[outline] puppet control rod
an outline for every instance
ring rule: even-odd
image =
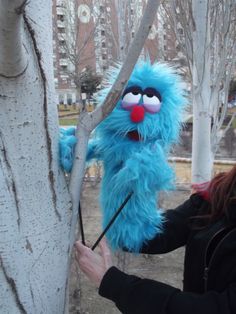
[[[110,221],[107,225],[104,230],[98,238],[92,247],[91,250],[94,250],[97,246],[106,233],[114,222],[118,216],[121,212],[124,207],[131,197],[133,193],[134,192],[130,192],[116,212],[113,216]],[[81,235],[81,239],[83,244],[85,245],[85,239],[83,227],[82,218],[81,207],[79,202],[79,216]]]

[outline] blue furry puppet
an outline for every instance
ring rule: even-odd
[[[150,61],[142,61],[137,64],[129,80],[126,88],[122,96],[109,116],[96,128],[95,139],[90,141],[87,159],[103,160],[104,171],[100,196],[100,201],[103,212],[103,227],[107,225],[114,214],[130,192],[134,192],[115,222],[107,233],[107,237],[113,249],[125,248],[133,252],[138,252],[144,242],[152,238],[162,230],[162,215],[161,210],[157,208],[157,191],[169,189],[173,185],[174,174],[172,169],[167,162],[167,154],[171,144],[177,141],[180,128],[181,117],[186,102],[179,77],[166,64],[156,63],[151,65]],[[73,139],[69,136],[69,147],[65,144],[67,140],[64,133],[61,143],[61,163],[68,171],[72,165],[71,150]],[[101,103],[111,87],[110,85],[100,93],[98,99]],[[114,80],[117,73],[113,70],[108,80],[110,82]],[[68,160],[68,148],[69,150],[69,169],[67,164]],[[66,152],[62,146],[67,147]]]

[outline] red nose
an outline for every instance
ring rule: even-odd
[[[137,123],[141,122],[142,121],[143,121],[145,113],[145,111],[144,107],[136,105],[136,106],[133,107],[131,112],[130,117],[132,121],[132,122]]]

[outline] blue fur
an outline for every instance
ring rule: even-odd
[[[60,136],[59,145],[60,159],[60,163],[66,172],[70,172],[72,168],[73,163],[74,149],[77,140],[75,136],[75,128],[72,127],[67,129],[60,128]]]
[[[156,63],[151,65],[150,61],[141,61],[136,66],[131,76],[127,86],[137,85],[144,89],[148,87],[156,88],[162,96],[162,106],[160,112],[153,114],[146,112],[144,120],[139,123],[133,123],[130,119],[130,112],[121,108],[121,99],[112,112],[96,129],[96,138],[89,147],[88,158],[97,158],[103,161],[104,169],[100,197],[100,201],[103,214],[103,228],[107,225],[113,215],[129,193],[133,192],[132,196],[115,222],[107,233],[107,237],[113,249],[124,248],[137,253],[144,243],[154,237],[157,233],[161,233],[163,221],[161,210],[157,206],[157,192],[161,190],[167,190],[173,187],[174,177],[174,172],[167,162],[167,156],[170,146],[177,142],[181,123],[181,118],[186,102],[179,77],[166,64]],[[102,102],[117,74],[118,70],[113,69],[109,77],[107,86],[98,96],[98,100]],[[127,133],[136,129],[142,137],[143,141],[134,141],[127,138]]]

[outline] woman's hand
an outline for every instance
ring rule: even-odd
[[[112,261],[111,254],[110,250],[107,245],[105,239],[102,239],[99,245],[100,249],[100,254],[98,254],[93,251],[89,248],[85,246],[79,241],[78,240],[75,244],[76,252],[76,259],[78,263],[80,268],[86,275],[90,280],[92,282],[97,286],[95,287],[99,287],[103,277],[106,272],[112,265]]]

